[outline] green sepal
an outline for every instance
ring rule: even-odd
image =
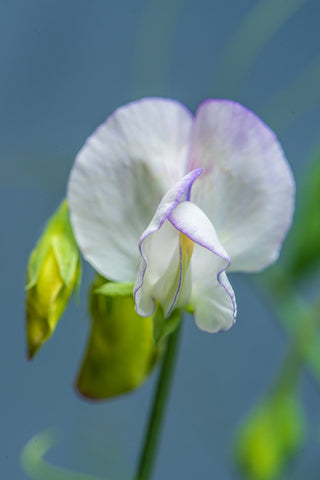
[[[73,290],[78,290],[81,277],[81,261],[70,223],[67,203],[65,200],[56,212],[48,222],[44,232],[30,256],[27,271],[26,302],[26,330],[28,353],[28,357],[32,358],[38,350],[52,335],[60,318],[66,307]]]
[[[239,468],[246,478],[250,480],[275,480],[283,473],[288,463],[297,453],[303,443],[305,431],[305,424],[301,406],[296,394],[292,392],[279,393],[271,395],[257,408],[249,415],[240,429],[236,437],[235,452],[236,461]]]
[[[96,287],[95,293],[98,293],[107,296],[117,296],[126,297],[131,295],[132,297],[133,293],[133,289],[134,285],[133,283],[122,283],[110,282],[106,282],[101,286],[97,288]]]
[[[93,284],[90,291],[91,330],[85,354],[76,383],[77,390],[85,397],[96,400],[111,398],[118,395],[129,392],[141,385],[150,373],[159,355],[159,350],[155,346],[153,338],[153,322],[152,317],[141,317],[136,313],[131,284],[130,295],[124,295],[123,291],[118,295],[103,294],[99,292],[100,287],[107,282],[100,275]]]
[[[30,289],[36,284],[43,264],[50,248],[53,248],[57,261],[60,274],[66,286],[70,284],[74,277],[75,270],[76,270],[79,257],[78,248],[75,240],[70,222],[68,205],[66,200],[63,201],[58,209],[48,222],[35,248],[31,253],[27,269],[27,281],[26,290]]]
[[[169,335],[177,328],[181,320],[182,316],[181,310],[177,309],[172,312],[170,316],[166,319],[164,315],[163,310],[159,304],[158,304],[156,308],[155,312],[153,316],[153,335],[154,341],[156,346]]]
[[[74,275],[76,269],[79,256],[77,247],[75,243],[70,241],[70,237],[64,233],[63,236],[52,237],[52,247],[54,251],[57,261],[60,273],[63,280],[66,286],[70,285]]]

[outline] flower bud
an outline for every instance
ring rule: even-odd
[[[64,201],[49,221],[35,248],[31,253],[29,260],[27,271],[26,300],[26,329],[28,357],[32,358],[44,342],[48,340],[54,331],[60,317],[65,309],[74,288],[79,286],[81,274],[81,264],[77,246],[71,228],[67,203]]]
[[[155,345],[153,334],[153,317],[140,317],[136,312],[133,296],[133,285],[107,283],[108,289],[99,288],[107,281],[99,276],[93,284],[90,291],[90,309],[92,322],[90,335],[84,359],[76,383],[78,391],[85,397],[96,400],[104,399],[128,392],[138,387],[148,376],[156,362],[159,350]]]
[[[239,467],[243,473],[245,478],[252,480],[272,480],[280,477],[287,463],[294,455],[298,450],[302,443],[304,430],[304,424],[299,402],[296,396],[292,393],[281,393],[270,397],[249,416],[240,430],[236,442],[236,459]]]

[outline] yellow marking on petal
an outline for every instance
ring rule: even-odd
[[[194,243],[191,239],[181,232],[180,233],[180,237],[179,242],[180,240],[180,246],[182,254],[183,269],[187,268],[190,262],[193,253],[194,247]]]
[[[189,267],[194,248],[194,242],[188,237],[181,232],[179,232],[179,252],[176,253],[180,257],[174,259],[176,266],[170,266],[170,273],[166,272],[164,276],[160,278],[156,285],[157,292],[161,292],[162,299],[161,304],[166,316],[170,315],[174,308],[184,306],[189,300],[191,289],[191,270]],[[155,287],[154,289],[154,297],[159,299],[160,298],[155,292]]]
[[[180,269],[179,273],[180,277],[180,290],[175,302],[175,306],[183,306],[189,301],[189,297],[191,292],[191,272],[189,266],[193,252],[194,248],[194,242],[188,237],[181,232],[180,233],[179,237],[180,253]]]

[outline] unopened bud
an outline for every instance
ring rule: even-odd
[[[51,336],[68,302],[73,289],[79,285],[81,273],[81,264],[77,246],[71,228],[67,203],[63,202],[59,208],[49,221],[35,248],[31,253],[27,269],[26,302],[26,328],[28,357],[32,358],[38,350]]]
[[[273,480],[279,478],[290,459],[295,455],[302,443],[304,431],[304,424],[301,410],[299,402],[296,396],[292,393],[283,393],[270,397],[249,416],[239,432],[236,443],[236,459],[239,467],[246,478],[252,480]]]
[[[133,285],[108,283],[107,289],[99,288],[107,281],[101,277],[97,277],[91,288],[90,295],[90,307],[92,323],[90,335],[86,351],[76,384],[80,393],[88,398],[98,400],[104,399],[128,392],[138,387],[149,375],[158,357],[158,349],[155,345],[153,334],[153,317],[142,318],[136,313],[133,295]]]

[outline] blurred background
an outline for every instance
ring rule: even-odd
[[[46,457],[54,464],[108,479],[130,479],[136,463],[155,379],[155,374],[136,392],[111,401],[91,403],[80,398],[72,388],[85,347],[89,326],[85,292],[93,276],[91,269],[85,265],[79,305],[71,301],[53,337],[31,363],[26,360],[24,330],[24,284],[27,259],[46,221],[64,197],[68,175],[75,156],[87,137],[115,108],[140,97],[163,96],[178,99],[194,111],[202,99],[221,97],[237,100],[256,112],[277,132],[296,176],[299,198],[300,180],[314,152],[320,148],[320,3],[316,0],[117,0],[70,0],[66,2],[50,0],[0,0],[1,178],[1,275],[2,333],[0,337],[1,372],[0,477],[21,480],[27,478],[20,465],[21,450],[31,437],[49,427],[58,427],[64,436]],[[238,321],[231,331],[217,335],[205,334],[196,328],[191,317],[187,318],[154,479],[201,479],[236,480],[241,478],[232,462],[232,451],[236,429],[249,411],[264,395],[274,378],[287,349],[288,339],[249,276],[231,275],[231,281],[237,296]],[[319,455],[320,427],[319,392],[309,376],[302,379],[303,398],[309,421],[309,440],[283,479],[319,479],[320,465]]]

